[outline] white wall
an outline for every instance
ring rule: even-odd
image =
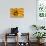
[[[32,24],[36,24],[36,0],[0,0],[0,34],[4,34],[2,33],[7,32],[5,31],[9,28],[18,26],[19,27],[19,31],[22,32],[30,32],[31,35],[32,33],[32,31],[30,27]],[[23,7],[24,9],[24,18],[10,18],[9,9],[13,7],[18,7],[16,8],[20,7]],[[9,30],[8,29],[8,31],[9,31]]]

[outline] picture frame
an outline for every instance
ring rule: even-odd
[[[10,17],[14,18],[13,17],[15,18],[18,17],[24,17],[24,8],[10,8]]]

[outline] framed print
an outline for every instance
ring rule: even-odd
[[[24,8],[10,8],[10,17],[24,17]]]
[[[46,0],[36,0],[36,10],[37,8],[36,15],[36,24],[39,25],[44,25],[42,26],[46,25],[45,22],[46,24]]]

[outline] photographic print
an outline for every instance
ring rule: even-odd
[[[24,8],[10,8],[10,17],[24,17]]]

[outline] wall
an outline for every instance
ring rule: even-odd
[[[14,27],[18,26],[19,28],[19,32],[30,32],[30,33],[32,37],[32,29],[29,27],[33,24],[36,24],[36,0],[0,0],[0,34],[2,34],[6,32],[9,32],[9,30],[6,30],[12,27]],[[9,9],[13,7],[23,7],[24,9],[24,18],[10,18]]]

